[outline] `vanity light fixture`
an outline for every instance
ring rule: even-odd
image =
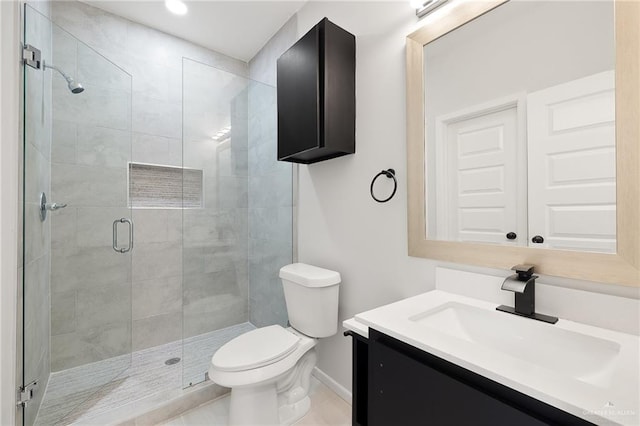
[[[165,0],[165,7],[172,13],[176,15],[184,15],[187,13],[188,9],[186,5],[183,1],[179,0]]]
[[[449,0],[429,0],[425,1],[419,0],[411,0],[411,5],[416,8],[416,14],[420,19],[446,3]]]

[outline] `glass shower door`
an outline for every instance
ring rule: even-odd
[[[24,386],[37,381],[33,397],[25,406],[24,425],[52,425],[83,420],[88,407],[93,407],[107,394],[110,387],[119,386],[124,379],[116,380],[131,364],[132,340],[131,276],[134,232],[128,200],[127,170],[131,155],[131,76],[88,46],[54,24],[45,16],[27,5],[25,9],[24,40],[40,52],[39,69],[24,65],[24,249],[23,356]]]

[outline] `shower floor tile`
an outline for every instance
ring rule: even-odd
[[[251,323],[243,323],[216,331],[140,351],[63,371],[52,373],[36,421],[36,426],[47,426],[67,424],[92,424],[91,419],[106,415],[110,412],[133,402],[164,393],[168,400],[175,395],[175,391],[204,380],[212,354],[221,346],[233,338],[256,328]],[[183,358],[180,363],[165,366],[165,361],[175,357]]]

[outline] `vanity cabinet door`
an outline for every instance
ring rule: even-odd
[[[428,353],[370,328],[368,346],[368,369],[369,375],[366,405],[368,413],[368,426],[408,425],[461,426],[531,426],[554,425],[593,425],[586,421]]]
[[[375,342],[371,347],[370,361],[373,377],[369,393],[369,426],[398,425],[445,425],[460,426],[464,425],[511,426],[542,426],[547,424],[457,380],[423,364],[407,355]]]
[[[352,426],[367,426],[368,388],[369,375],[368,372],[368,339],[349,331],[344,335],[350,335],[352,339]]]

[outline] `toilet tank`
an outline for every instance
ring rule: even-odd
[[[333,271],[301,263],[296,263],[281,267],[279,276],[282,280],[290,325],[298,331],[308,336],[318,338],[326,337],[336,334],[338,325],[338,307],[339,285],[341,278],[338,272]]]

